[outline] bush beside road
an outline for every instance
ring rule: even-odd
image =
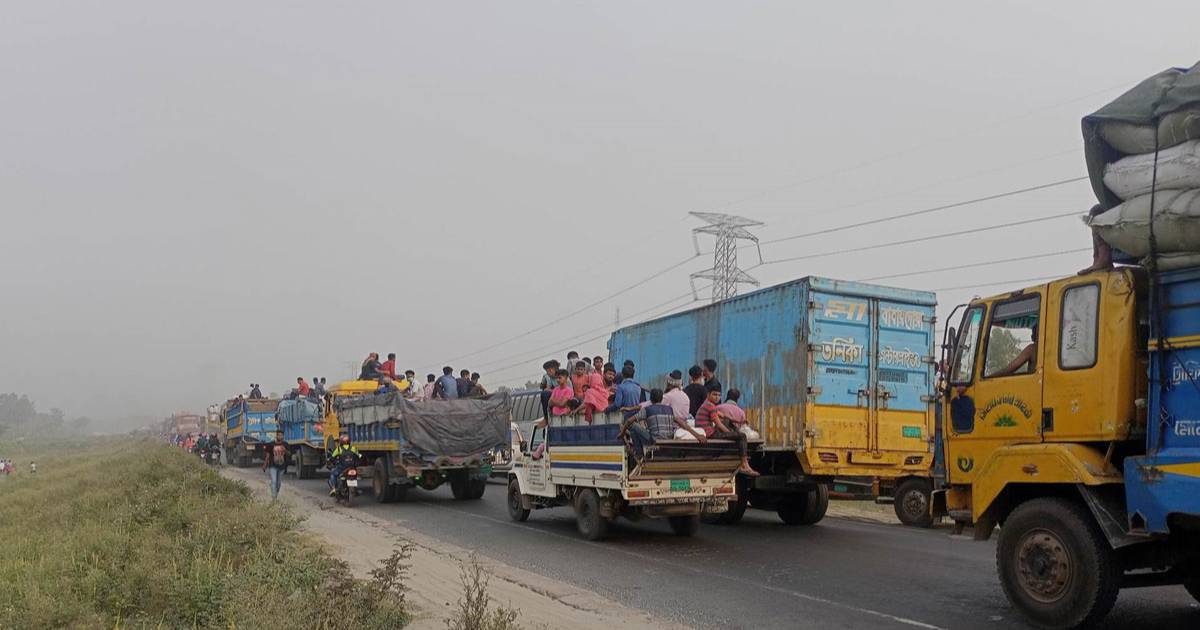
[[[0,624],[2,628],[138,628],[211,627],[234,628],[396,628],[407,622],[402,591],[402,568],[397,561],[370,580],[355,579],[345,563],[328,555],[318,543],[297,531],[298,520],[284,510],[257,502],[245,485],[223,477],[180,450],[149,440],[115,439],[87,447],[25,444],[22,455],[39,462],[36,475],[20,470],[0,484]]]

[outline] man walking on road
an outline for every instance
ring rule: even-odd
[[[272,500],[277,499],[281,484],[282,478],[286,471],[290,454],[284,440],[284,435],[282,431],[277,431],[273,442],[268,445],[264,459],[263,470],[269,473],[270,489]]]

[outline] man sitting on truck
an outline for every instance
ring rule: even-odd
[[[636,369],[631,365],[625,365],[621,371],[622,381],[617,385],[616,394],[613,402],[606,410],[610,412],[620,411],[624,414],[626,419],[638,412],[640,408],[642,388],[634,379]]]
[[[338,478],[345,469],[355,464],[361,457],[361,453],[351,443],[350,435],[342,434],[339,439],[339,443],[330,454],[328,461],[332,462],[329,480],[330,489],[330,496],[336,496]]]
[[[729,427],[718,408],[721,398],[721,390],[715,387],[708,388],[708,398],[701,406],[695,417],[697,428],[701,429],[708,438],[732,440],[737,443],[742,461],[737,473],[749,476],[758,476],[758,473],[751,468],[748,462],[748,452],[746,435]]]
[[[679,418],[671,406],[663,403],[664,394],[661,389],[655,388],[650,391],[650,404],[640,409],[625,421],[618,434],[619,440],[628,434],[635,458],[639,462],[643,460],[645,447],[654,445],[659,440],[673,439],[676,429],[683,429],[689,432],[701,443],[707,442],[707,438],[703,433],[692,428],[684,420]]]

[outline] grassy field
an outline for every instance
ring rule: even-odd
[[[5,448],[5,456],[17,459],[17,472],[0,482],[0,628],[378,628],[399,628],[407,619],[403,598],[404,560],[399,553],[382,566],[370,581],[353,580],[346,566],[296,530],[297,521],[283,510],[254,501],[245,485],[227,480],[177,449],[150,440],[123,439],[86,446],[21,444],[17,449]],[[37,460],[39,473],[29,474],[28,460]]]

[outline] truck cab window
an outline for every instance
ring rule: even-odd
[[[964,314],[961,327],[956,341],[950,378],[950,382],[954,384],[965,384],[971,382],[974,372],[977,345],[983,316],[983,307],[972,307]]]
[[[1040,295],[1034,295],[999,304],[994,309],[988,333],[984,372],[984,378],[1029,374],[1036,370],[1039,336]]]
[[[1098,336],[1098,312],[1100,289],[1099,284],[1092,284],[1069,287],[1063,291],[1059,359],[1059,367],[1065,370],[1090,368],[1096,364]]]
[[[528,448],[530,452],[534,451],[545,441],[546,433],[546,428],[543,426],[535,426],[529,442]]]

